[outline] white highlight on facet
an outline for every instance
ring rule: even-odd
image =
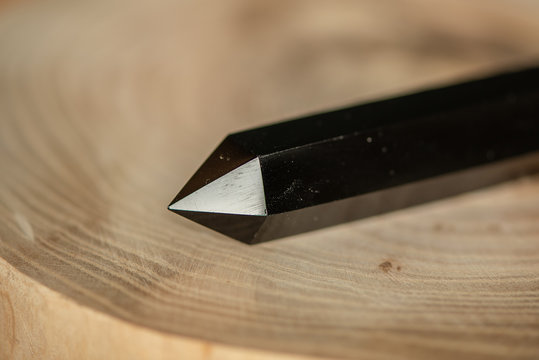
[[[267,214],[261,169],[259,159],[255,158],[217,179],[211,182],[168,207],[173,210],[209,212],[229,214],[248,215],[257,215],[262,216]]]

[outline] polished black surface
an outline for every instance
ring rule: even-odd
[[[264,241],[335,224],[463,192],[537,170],[538,160],[525,155],[539,151],[539,69],[535,68],[363,105],[356,106],[254,129],[230,135],[219,148],[229,149],[234,161],[225,165],[213,160],[222,150],[216,151],[174,200],[185,196],[210,181],[255,157],[260,159],[268,217],[246,220],[247,216],[177,212],[227,235],[249,243]],[[375,203],[381,199],[388,205]]]
[[[289,121],[285,121],[253,129],[230,135],[230,138],[248,152],[258,155],[264,155],[326,140],[333,137],[367,131],[397,124],[405,124],[420,118],[431,117],[460,109],[469,109],[469,111],[480,111],[481,106],[496,103],[505,103],[508,108],[522,96],[538,91],[539,68],[531,68],[472,81],[417,93],[312,115]]]

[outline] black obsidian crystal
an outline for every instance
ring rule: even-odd
[[[274,124],[229,135],[200,168],[170,204],[169,209],[185,217],[238,240],[251,244],[301,233],[461,193],[539,170],[539,68],[532,68],[395,98],[332,111]]]

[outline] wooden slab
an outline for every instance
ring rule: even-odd
[[[1,6],[0,27],[0,359],[111,359],[338,358],[539,358],[539,177],[524,179],[428,205],[251,247],[218,235],[168,212],[165,206],[226,133],[317,110],[429,86],[539,59],[539,5],[527,0],[278,1],[161,1],[13,2]]]

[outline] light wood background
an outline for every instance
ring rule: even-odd
[[[16,1],[0,3],[0,359],[147,359],[298,358],[309,357],[393,359],[539,358],[539,177],[527,178],[432,204],[251,247],[216,234],[166,211],[166,205],[227,132],[331,107],[412,90],[539,60],[539,2],[531,0],[273,1],[228,0],[224,1]]]

